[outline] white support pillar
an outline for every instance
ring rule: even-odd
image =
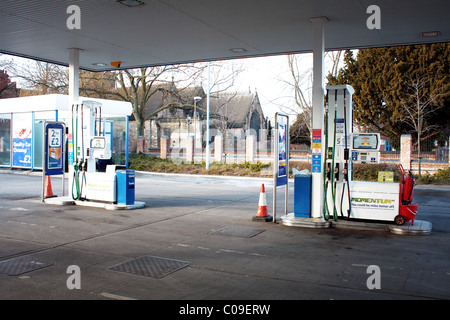
[[[69,129],[69,133],[73,133],[72,122],[72,111],[71,107],[74,102],[78,101],[79,97],[79,55],[80,49],[75,48],[71,48],[69,52],[69,91],[69,103],[68,110],[70,115],[67,125]],[[73,174],[74,170],[73,166],[69,162],[68,167],[69,171],[68,180],[68,195],[72,198],[72,194]],[[69,154],[73,150],[68,150]],[[74,139],[74,137],[71,138]]]
[[[79,97],[79,55],[80,49],[75,48],[71,48],[70,50],[69,57],[69,101],[70,105],[72,105],[74,101],[78,101]]]
[[[323,206],[323,163],[325,160],[323,123],[324,119],[324,53],[325,49],[324,28],[324,23],[329,20],[325,17],[316,17],[310,19],[313,24],[313,93],[312,102],[313,106],[312,111],[312,136],[316,138],[320,136],[321,149],[320,168],[313,168],[312,177],[311,204],[311,218],[319,218],[322,216]],[[316,143],[319,139],[315,139]]]

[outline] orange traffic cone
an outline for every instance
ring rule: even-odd
[[[46,178],[44,193],[44,198],[54,197],[54,195],[52,191],[51,180],[50,181],[50,176],[47,175]]]
[[[264,184],[263,183],[261,189],[260,194],[258,208],[256,216],[254,216],[252,220],[255,221],[262,221],[269,222],[273,221],[273,217],[269,215],[268,214],[266,197],[265,192]]]

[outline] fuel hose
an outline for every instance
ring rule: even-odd
[[[328,190],[328,184],[327,165],[328,143],[328,89],[327,92],[326,97],[325,118],[325,138],[324,136],[325,142],[325,155],[323,171],[324,190],[323,211],[323,216],[326,221],[330,220],[329,219],[329,213],[327,196]]]
[[[347,218],[350,218],[351,208],[351,202],[350,191],[348,175],[349,165],[349,153],[347,137],[348,136],[347,125],[347,118],[346,97],[346,91],[344,88],[344,136],[345,134],[344,140],[345,138],[344,155],[345,164],[344,173],[344,182],[346,186],[348,199],[348,203]],[[345,187],[343,184],[341,199],[341,216],[343,216],[343,210],[342,208],[344,196]]]
[[[73,104],[72,107],[72,137],[73,143],[72,143],[74,170],[72,184],[72,198],[75,200],[79,200],[81,192],[80,194],[79,174],[78,157],[77,153],[78,137],[78,105]],[[75,127],[74,124],[74,117],[75,119]],[[75,117],[74,114],[74,108],[75,110]],[[75,190],[75,195],[74,193]]]
[[[335,158],[336,138],[336,127],[337,107],[337,89],[335,92],[335,104],[334,121],[333,138],[332,159],[332,163],[331,170],[334,170],[335,164]],[[335,182],[333,187],[333,184],[331,184],[333,203],[333,217],[334,221],[337,221],[336,199],[336,182]]]

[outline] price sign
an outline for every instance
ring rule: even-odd
[[[48,140],[48,144],[49,148],[60,148],[61,146],[62,133],[62,129],[51,128],[49,129]]]
[[[45,165],[45,175],[58,175],[63,174],[64,140],[64,125],[60,123],[55,123],[46,123],[44,132],[45,138],[44,137],[45,145],[44,151]]]

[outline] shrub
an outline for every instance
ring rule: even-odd
[[[353,179],[351,180],[358,181],[378,181],[378,171],[390,171],[394,172],[394,182],[400,182],[400,171],[397,166],[398,165],[393,164],[382,163],[378,164],[353,164],[352,168],[353,170]]]
[[[200,164],[191,164],[175,163],[168,159],[162,159],[156,156],[148,156],[144,154],[137,154],[129,156],[129,168],[139,171],[196,174],[224,175],[245,176],[272,176],[271,163],[263,163],[259,161],[255,163],[248,162],[228,164],[211,163],[209,171],[205,169],[205,160]],[[353,174],[352,181],[378,181],[378,171],[394,171],[394,182],[400,182],[400,171],[396,164],[379,163],[381,164],[353,164]],[[428,172],[420,177],[416,176],[416,182],[426,184],[436,183],[445,184],[450,184],[450,167],[438,170],[434,175],[430,175]],[[311,163],[300,161],[290,161],[290,175],[292,178],[292,169],[294,168],[300,171],[305,170],[311,171]]]
[[[247,169],[248,169],[252,172],[260,172],[262,168],[267,168],[271,165],[269,164],[265,164],[258,161],[255,163],[253,163],[246,161],[245,162],[240,164],[241,167]]]
[[[415,176],[415,179],[417,183],[422,184],[431,184],[435,182],[435,176],[429,174],[431,173],[427,172],[424,174],[423,174],[419,177],[420,176]]]
[[[446,183],[449,184],[450,182],[450,166],[444,169],[438,169],[435,175],[435,179],[442,183]]]
[[[416,177],[416,181],[419,183],[429,184],[433,183],[442,184],[450,184],[450,167],[448,167],[444,169],[438,169],[436,173],[433,175],[431,175],[427,172],[420,177]]]
[[[271,164],[265,164],[258,161],[257,163],[246,162],[238,164],[229,164],[211,163],[209,170],[206,170],[204,161],[200,164],[191,163],[187,164],[182,163],[175,163],[168,159],[164,159],[154,156],[148,156],[144,154],[136,154],[134,155],[130,155],[129,160],[129,165],[130,169],[141,171],[158,172],[175,173],[198,174],[223,175],[250,176],[262,176],[260,170],[269,168]]]

